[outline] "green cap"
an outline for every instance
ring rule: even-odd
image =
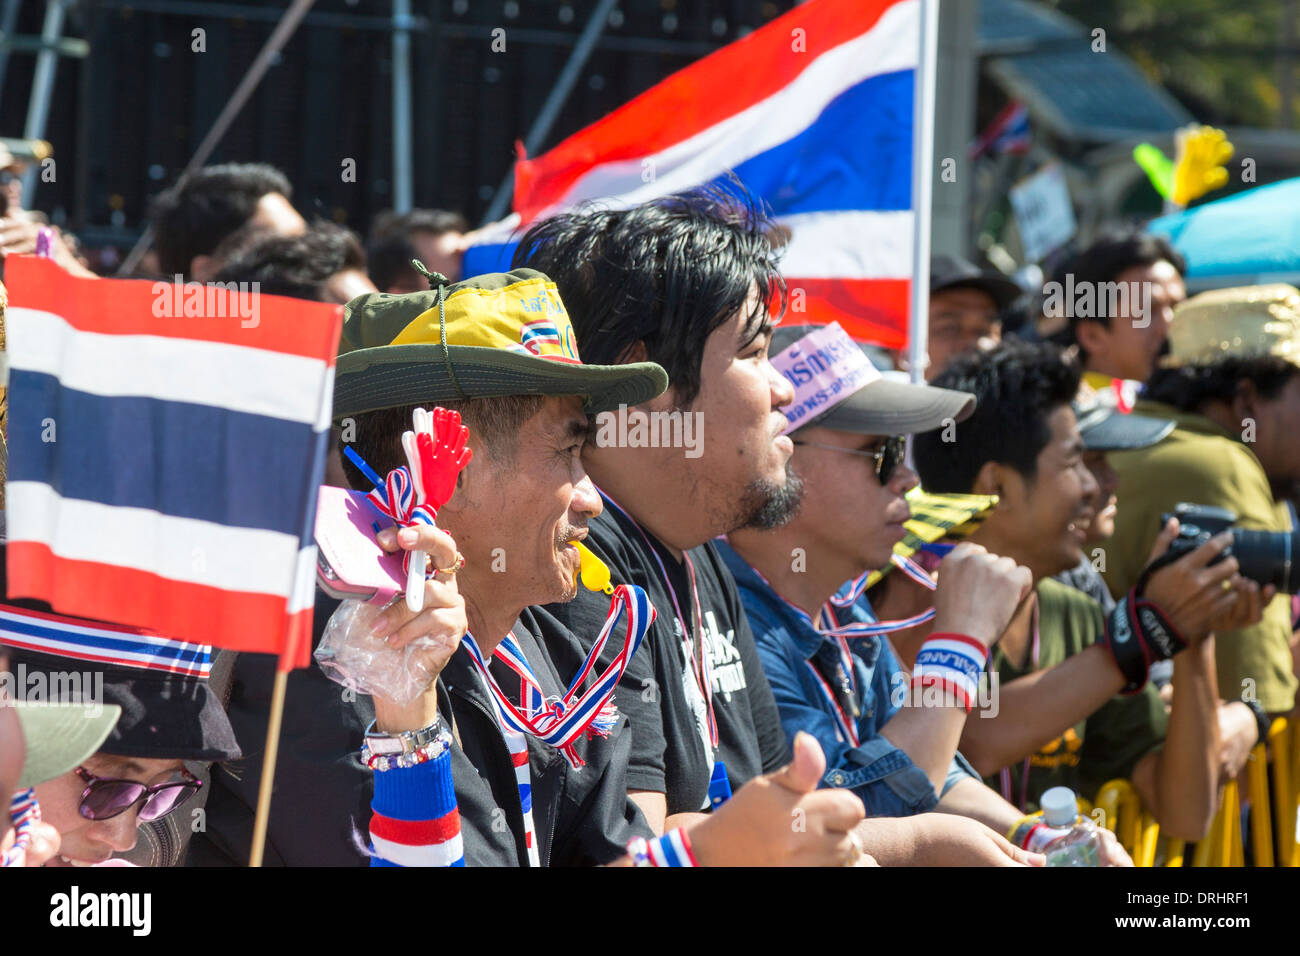
[[[115,726],[122,712],[118,705],[6,701],[1,706],[14,706],[20,721],[26,746],[26,755],[18,784],[19,788],[28,788],[55,778],[75,768],[99,749]]]

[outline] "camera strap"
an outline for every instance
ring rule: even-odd
[[[1187,646],[1187,642],[1154,602],[1139,596],[1136,586],[1120,599],[1106,621],[1104,641],[1113,655],[1125,681],[1122,693],[1130,695],[1138,692],[1146,683],[1150,666],[1153,662],[1170,659]]]

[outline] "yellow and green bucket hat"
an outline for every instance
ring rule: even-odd
[[[647,362],[602,366],[582,364],[572,324],[554,282],[540,272],[528,269],[476,276],[453,284],[416,261],[415,266],[431,280],[429,291],[406,294],[371,293],[355,298],[344,307],[343,337],[337,362],[333,415],[336,420],[362,413],[411,404],[536,394],[583,396],[588,414],[643,403],[667,389],[667,374],[661,366]]]

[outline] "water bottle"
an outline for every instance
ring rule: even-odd
[[[1052,835],[1045,834],[1042,844],[1047,866],[1072,867],[1100,867],[1101,851],[1100,835],[1091,820],[1078,813],[1076,796],[1069,787],[1055,787],[1044,792],[1040,800],[1044,823]]]

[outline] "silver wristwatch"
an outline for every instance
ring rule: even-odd
[[[377,721],[372,721],[365,732],[365,744],[372,754],[386,756],[413,752],[436,740],[444,730],[441,715],[433,724],[419,730],[411,731],[403,731],[393,734],[374,731]]]

